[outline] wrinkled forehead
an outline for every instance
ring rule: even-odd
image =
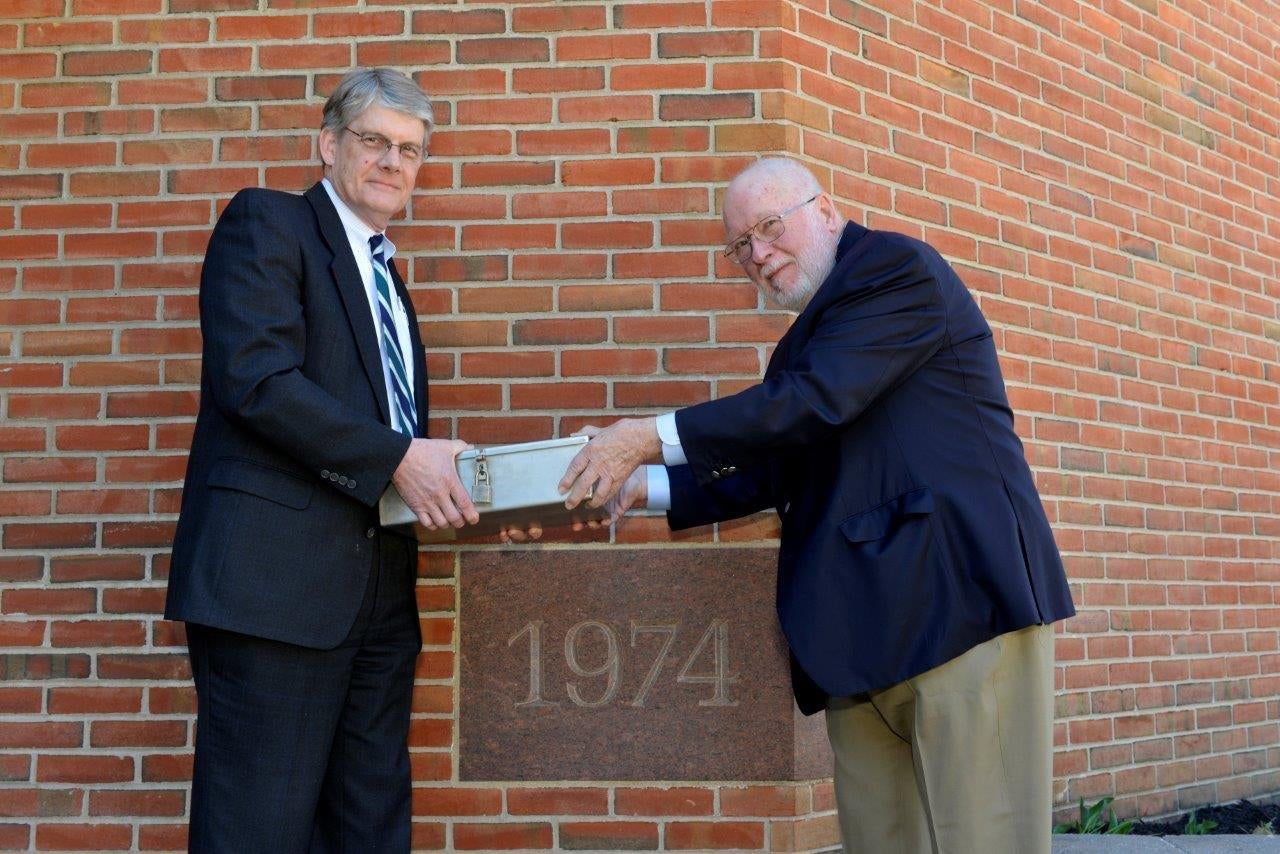
[[[723,203],[723,219],[727,238],[736,237],[764,218],[777,214],[807,197],[803,188],[794,182],[783,180],[777,175],[762,172],[757,174],[745,173],[734,179],[726,190]]]
[[[398,143],[407,142],[418,143],[426,138],[426,125],[420,118],[375,102],[352,119],[348,125],[362,133],[378,133]]]

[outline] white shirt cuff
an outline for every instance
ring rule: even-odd
[[[676,423],[675,412],[670,412],[656,417],[656,427],[662,446],[662,453],[664,464],[668,466],[682,465],[687,463],[687,458],[682,448]]]
[[[658,465],[645,465],[645,471],[647,482],[647,500],[646,507],[652,510],[665,511],[671,509],[670,481],[665,467]]]

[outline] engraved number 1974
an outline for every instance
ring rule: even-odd
[[[565,682],[565,692],[572,704],[582,708],[599,708],[614,702],[620,690],[622,678],[622,659],[618,636],[609,624],[598,620],[586,620],[573,625],[566,633],[563,646],[565,664],[574,675],[583,679],[604,678],[603,684],[592,693],[576,682]],[[711,697],[698,700],[698,706],[737,706],[737,701],[728,697],[728,686],[738,681],[739,675],[728,673],[728,626],[725,620],[713,620],[678,672],[675,680],[682,684],[705,684],[713,686]],[[633,707],[644,707],[658,680],[676,638],[679,624],[640,624],[633,620],[630,624],[630,648],[634,650],[643,635],[657,635],[661,640],[657,653],[636,693],[626,704]],[[527,697],[516,707],[555,707],[561,704],[544,698],[545,673],[542,642],[545,623],[532,620],[508,640],[509,647],[525,636],[529,638],[529,689]],[[598,635],[604,641],[605,653],[602,663],[593,667],[584,666],[581,660],[581,645],[589,633]],[[711,672],[692,673],[696,662],[704,655],[711,645]]]

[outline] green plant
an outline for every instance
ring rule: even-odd
[[[1257,825],[1252,832],[1252,835],[1265,836],[1271,836],[1276,834],[1271,821],[1267,821]]]
[[[1196,816],[1197,810],[1192,810],[1188,817],[1184,832],[1187,835],[1206,835],[1211,831],[1218,826],[1217,822],[1211,819],[1197,820]]]
[[[1125,835],[1132,833],[1134,822],[1130,820],[1120,822],[1111,806],[1114,798],[1109,796],[1103,798],[1089,808],[1085,806],[1083,798],[1079,800],[1079,818],[1074,821],[1057,825],[1052,829],[1056,833]]]

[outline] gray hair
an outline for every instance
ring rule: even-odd
[[[730,187],[755,184],[765,182],[778,186],[793,186],[805,193],[818,194],[824,191],[819,181],[810,169],[800,162],[791,158],[774,156],[762,158],[747,166],[732,179]]]
[[[411,78],[399,71],[387,68],[355,68],[345,74],[325,104],[322,125],[334,132],[339,132],[375,104],[418,118],[424,123],[423,144],[434,128],[433,110],[429,98]]]

